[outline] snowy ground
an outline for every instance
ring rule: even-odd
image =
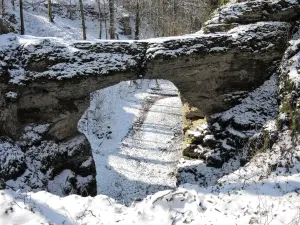
[[[96,92],[92,94],[92,98],[91,105],[79,122],[79,130],[87,136],[93,148],[93,156],[96,163],[97,176],[98,194],[103,194],[115,199],[126,204],[130,204],[133,200],[142,199],[148,195],[158,191],[176,187],[176,165],[181,156],[182,139],[181,128],[181,101],[176,88],[171,82],[160,80],[139,80],[135,82],[124,82]]]
[[[278,143],[269,151],[259,153],[255,159],[243,167],[219,180],[218,185],[205,188],[200,188],[195,185],[186,184],[179,188],[158,192],[149,196],[141,202],[134,202],[129,208],[119,204],[114,200],[104,195],[84,198],[74,195],[62,198],[46,192],[30,193],[21,193],[4,190],[0,191],[0,224],[31,224],[62,224],[67,225],[90,224],[101,224],[105,225],[116,224],[130,225],[135,224],[158,224],[162,225],[197,224],[221,224],[243,224],[294,225],[299,224],[300,218],[299,172],[300,164],[298,160],[300,153],[298,146],[292,153],[288,150],[293,144],[288,130],[280,135]],[[286,168],[287,164],[291,168]],[[300,142],[298,137],[297,144]]]

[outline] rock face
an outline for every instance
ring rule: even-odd
[[[270,121],[272,121],[278,114],[277,89],[277,79],[275,73],[270,80],[266,81],[263,85],[252,92],[237,105],[227,111],[211,116],[208,121],[200,126],[197,126],[187,131],[187,138],[189,141],[184,151],[184,155],[194,158],[205,160],[207,166],[221,168],[225,162],[227,162],[231,159],[235,159],[239,158],[241,164],[247,162],[251,153],[241,151],[244,146],[248,144],[249,139],[256,135],[258,135],[262,127]],[[264,143],[261,145],[258,137],[251,142],[257,144],[256,149],[260,149],[264,147]]]
[[[173,82],[178,88],[184,99],[191,105],[199,109],[201,116],[208,116],[227,109],[236,104],[235,99],[228,96],[235,96],[239,98],[238,93],[247,92],[260,85],[268,78],[276,66],[276,62],[281,56],[286,46],[286,42],[284,39],[289,32],[290,27],[289,24],[280,22],[270,22],[245,25],[231,30],[227,33],[182,39],[175,42],[171,40],[161,43],[150,44],[147,53],[148,60],[147,67],[147,77],[168,79]]]
[[[110,86],[124,80],[129,80],[136,79],[142,59],[144,47],[144,43],[128,44],[130,43],[76,43],[72,46],[68,46],[48,40],[43,40],[36,43],[21,47],[17,45],[9,54],[2,52],[1,55],[10,58],[4,61],[5,66],[2,73],[3,81],[1,91],[4,97],[9,90],[13,90],[17,95],[17,99],[12,103],[6,99],[2,100],[5,109],[12,108],[2,113],[1,119],[3,122],[1,128],[2,132],[16,137],[16,131],[21,127],[32,122],[40,122],[45,121],[52,124],[47,136],[60,140],[69,137],[77,133],[77,122],[89,104],[89,96],[93,91]],[[15,43],[16,39],[11,42]],[[14,121],[16,117],[18,121]]]
[[[47,124],[31,124],[25,127],[19,139],[14,144],[11,140],[2,138],[0,142],[0,162],[1,168],[0,177],[12,188],[24,190],[47,190],[51,192],[62,196],[70,194],[89,195],[96,195],[97,191],[95,177],[96,173],[95,166],[92,156],[90,145],[84,135],[78,135],[71,139],[60,142],[45,140],[45,135],[51,125]]]
[[[215,174],[224,175],[223,168],[230,167],[236,168],[240,165],[243,165],[250,160],[257,152],[266,150],[271,148],[283,131],[290,130],[292,135],[299,131],[299,95],[298,91],[299,81],[299,41],[300,35],[299,26],[299,22],[294,21],[292,30],[288,38],[290,41],[287,49],[273,76],[261,86],[252,92],[245,98],[243,91],[236,95],[232,95],[229,99],[235,99],[238,104],[230,109],[226,111],[207,117],[207,121],[203,121],[202,125],[196,125],[187,131],[187,143],[184,153],[187,156],[200,159],[207,168],[212,168]],[[281,20],[286,20],[286,16],[290,15],[291,20],[298,17],[294,12],[299,12],[299,3],[295,1],[242,1],[242,3],[237,3],[226,5],[214,14],[213,19],[207,22],[205,31],[215,31],[219,32],[230,29],[227,33],[244,26],[236,23],[247,23],[259,20],[264,20],[256,13],[259,13],[253,5],[257,7],[267,7],[269,14],[269,19],[275,20],[274,14],[280,14]],[[179,176],[179,182],[185,182],[186,177],[197,176],[198,181],[194,182],[203,185],[210,179],[194,165],[180,168],[182,172]],[[279,96],[278,93],[278,82],[279,84]],[[205,171],[203,167],[200,168]]]
[[[288,124],[296,127],[298,118],[295,112],[297,94],[291,90],[296,86],[294,78],[293,82],[286,78],[288,74],[294,74],[295,79],[298,67],[292,61],[297,53],[297,41],[291,41],[294,47],[289,47],[282,62],[279,70],[275,71],[274,75],[260,87],[252,92],[248,93],[242,91],[228,96],[228,100],[236,101],[237,105],[230,109],[221,113],[209,116],[203,124],[190,127],[186,133],[187,139],[184,154],[189,157],[196,158],[203,160],[208,167],[222,168],[231,163],[238,165],[242,165],[249,161],[256,151],[263,151],[271,146],[276,142],[278,135],[278,131],[269,133],[269,128],[277,126],[275,121],[279,112],[283,109],[289,113],[280,116],[278,120],[281,127]],[[299,27],[295,19],[299,17],[299,3],[296,1],[240,1],[223,6],[214,13],[211,19],[205,24],[204,31],[208,33],[211,32],[219,34],[223,32],[231,33],[241,29],[247,26],[252,26],[259,21],[279,20],[281,21],[293,21],[291,32],[286,38],[290,39],[292,35],[294,40]],[[279,77],[281,97],[285,103],[279,108],[277,89],[278,75]],[[188,173],[185,169],[193,171],[190,167],[183,169],[183,173]],[[255,32],[249,35],[251,37]]]
[[[251,136],[278,113],[276,101],[276,75],[266,82],[275,71],[286,48],[291,35],[297,27],[293,21],[299,16],[299,3],[294,0],[236,2],[225,6],[215,13],[212,19],[206,23],[205,31],[214,33],[205,34],[201,32],[191,35],[141,41],[119,42],[89,42],[63,43],[58,40],[38,38],[30,40],[16,35],[5,35],[1,37],[5,44],[0,44],[0,136],[9,136],[12,140],[0,142],[1,152],[13,148],[12,157],[2,154],[0,179],[4,180],[11,186],[20,184],[29,188],[49,190],[60,195],[74,193],[95,195],[95,168],[90,147],[85,137],[78,133],[77,122],[88,107],[91,93],[98,90],[126,80],[134,80],[141,77],[152,79],[167,79],[176,85],[185,101],[198,109],[192,117],[196,119],[207,117],[208,121],[207,126],[191,128],[187,138],[191,139],[185,150],[186,155],[204,159],[209,166],[220,167],[245,145]],[[299,116],[298,111],[298,88],[299,62],[298,55],[299,43],[296,40],[285,54],[283,66],[280,72],[281,94],[282,106],[280,110],[286,112],[282,120],[282,126],[288,123],[298,129]],[[260,105],[253,107],[255,97],[259,100]],[[19,177],[15,183],[9,179]],[[38,126],[48,124],[44,129]],[[33,184],[31,180],[40,180]],[[243,115],[248,115],[245,122]],[[21,166],[14,167],[16,163]],[[63,183],[63,188],[58,190]]]
[[[24,154],[21,150],[19,146],[15,145],[11,140],[2,138],[0,140],[0,163],[1,161],[0,170],[0,177],[4,180],[12,179],[21,175],[25,171],[26,167],[26,165],[24,161]]]
[[[295,27],[294,32],[292,39],[289,43],[290,44],[285,53],[280,67],[279,79],[279,83],[280,103],[281,101],[280,110],[279,125],[281,129],[290,129],[296,133],[300,131],[300,93],[299,89],[300,81],[299,79],[300,75],[300,20]]]
[[[1,70],[1,96],[5,96],[10,91],[17,93],[17,97],[12,101],[2,97],[2,106],[0,132],[17,138],[19,129],[29,123],[46,122],[52,124],[47,136],[60,140],[70,137],[77,132],[77,122],[89,103],[89,94],[93,91],[113,85],[121,81],[134,79],[141,74],[144,78],[154,79],[158,78],[169,80],[175,84],[186,101],[200,110],[200,116],[206,116],[227,109],[237,103],[227,96],[242,91],[247,92],[262,84],[269,76],[284,51],[291,26],[284,22],[266,22],[243,26],[227,33],[207,35],[202,34],[147,42],[122,42],[76,43],[68,45],[49,40],[37,40],[36,42],[21,46],[17,44],[18,40],[13,40],[1,51],[0,56],[2,65]]]
[[[241,24],[245,24],[254,23],[260,21],[286,21],[288,22],[299,18],[300,8],[299,1],[293,0],[264,0],[260,1],[239,1],[233,4],[228,4],[216,10],[211,19],[206,22],[204,29],[206,33],[213,32],[223,32],[228,30]]]

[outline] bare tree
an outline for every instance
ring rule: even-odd
[[[105,32],[105,36],[107,40],[108,38],[108,30],[107,25],[108,27],[107,23],[106,12],[106,1],[104,0],[104,18]]]
[[[101,4],[100,0],[96,0],[98,8],[99,18],[98,16],[99,24],[99,38],[102,39],[102,27],[101,14],[102,16]]]
[[[25,33],[24,23],[23,10],[23,0],[19,0],[20,15],[20,26],[21,24],[20,31],[21,35],[24,35]]]
[[[136,8],[135,12],[136,10],[135,23],[135,39],[137,40],[139,39],[140,25],[140,1],[138,0],[136,0]]]
[[[11,0],[11,2],[14,12],[15,10],[15,0]]]
[[[109,0],[109,6],[110,22],[109,32],[110,34],[110,39],[115,39],[115,25],[114,10],[114,0]]]
[[[79,0],[79,4],[81,19],[82,30],[83,40],[86,40],[86,29],[85,20],[84,13],[83,4],[83,0]]]
[[[208,17],[212,11],[217,7],[221,0],[152,0],[139,0],[138,5],[139,9],[137,12],[137,4],[136,0],[135,1],[129,0],[123,0],[122,2],[125,8],[137,17],[137,13],[139,13],[138,17],[139,23],[138,32],[139,30],[139,38],[143,35],[141,31],[151,30],[154,36],[165,36],[183,34],[194,32],[200,30],[203,22],[208,19]]]
[[[2,16],[6,15],[5,14],[5,5],[4,0],[1,0],[1,10],[2,8],[1,13],[2,11]]]
[[[54,21],[53,22],[52,9],[52,5],[51,0],[48,0],[48,16],[49,22],[53,23]]]

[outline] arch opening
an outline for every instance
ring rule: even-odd
[[[148,195],[162,190],[175,188],[177,181],[176,176],[177,164],[182,155],[183,134],[182,133],[182,104],[178,90],[172,82],[165,80],[155,80],[144,79],[132,81],[124,81],[118,84],[97,91],[92,93],[89,107],[78,122],[78,130],[86,135],[91,145],[96,168],[97,194],[103,194],[115,199],[119,202],[129,205],[134,201],[142,199]]]

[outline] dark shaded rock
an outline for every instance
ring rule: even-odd
[[[16,18],[16,15],[12,13],[6,12],[5,16],[4,17],[6,20],[13,24],[17,24],[18,22]]]
[[[272,127],[274,127],[275,119],[278,114],[277,89],[277,82],[276,75],[273,75],[270,80],[266,81],[263,85],[254,91],[249,93],[247,98],[243,99],[240,104],[222,113],[212,116],[208,121],[207,126],[197,127],[196,126],[195,131],[188,131],[190,141],[188,152],[191,157],[203,159],[208,166],[220,168],[224,163],[233,158],[241,158],[242,161],[246,162],[254,155],[253,151],[257,151],[259,149],[268,148],[273,145],[273,144],[276,139],[276,133],[271,133],[266,130],[265,135],[258,135],[266,123],[270,123],[271,120]],[[201,136],[202,142],[195,142]]]
[[[6,188],[6,184],[4,180],[5,179],[0,178],[0,190],[2,190]]]
[[[221,24],[210,24],[206,25],[203,29],[205,34],[206,33],[211,33],[222,32],[226,32],[238,26],[240,24],[234,23],[227,24],[223,23]]]
[[[224,160],[220,157],[218,150],[216,153],[211,154],[207,156],[206,160],[206,164],[208,167],[221,168],[222,168],[223,164],[224,164]]]
[[[2,18],[0,18],[0,35],[3,34],[7,34],[13,32],[15,32],[15,30],[13,26],[7,21]]]

